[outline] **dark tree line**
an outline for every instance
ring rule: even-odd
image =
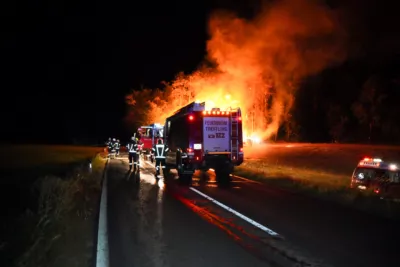
[[[292,111],[280,127],[278,139],[290,141],[325,142],[353,143],[396,144],[400,143],[400,68],[394,64],[389,65],[383,68],[371,69],[359,64],[349,65],[340,68],[329,70],[317,77],[311,77],[303,82],[297,94],[296,103]]]

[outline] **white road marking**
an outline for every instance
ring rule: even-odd
[[[244,215],[225,205],[207,195],[196,189],[192,187],[189,187],[190,189],[191,190],[221,207],[237,216],[251,224],[256,227],[272,236],[276,237],[281,235],[267,227],[251,219]]]
[[[244,220],[256,227],[272,236],[279,237],[277,236],[282,237],[281,235],[267,227],[253,220],[246,216],[227,206],[216,200],[196,189],[192,187],[189,187],[190,189],[198,194],[214,203],[219,206],[230,212]],[[237,178],[251,182],[262,184],[259,182],[255,181],[247,179],[248,178],[241,177],[234,175],[235,178]],[[146,165],[147,165],[154,168],[154,165],[147,161],[144,161]]]
[[[99,222],[98,229],[97,248],[96,263],[96,267],[109,267],[109,255],[108,232],[107,209],[107,174],[108,164],[110,164],[110,160],[107,160],[106,165],[104,172],[104,179],[102,189],[100,204]]]

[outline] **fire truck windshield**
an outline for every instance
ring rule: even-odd
[[[144,138],[162,137],[163,137],[163,129],[162,127],[158,128],[146,127],[140,127],[138,131],[141,137]]]
[[[141,127],[143,128],[139,128],[138,133],[139,131],[140,136],[146,138],[151,138],[153,136],[153,132],[151,128],[145,128]]]

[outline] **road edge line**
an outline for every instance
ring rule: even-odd
[[[246,216],[218,201],[198,190],[192,187],[189,187],[189,189],[203,197],[209,200],[215,204],[232,213],[247,222],[261,230],[265,232],[271,236],[276,237],[283,239],[283,236],[279,234],[271,229],[253,220]]]
[[[107,208],[107,197],[108,192],[107,187],[107,172],[109,163],[109,159],[107,159],[104,170],[104,174],[103,179],[101,196],[100,203],[99,214],[98,229],[97,240],[96,263],[95,267],[109,267],[109,255],[108,232]]]

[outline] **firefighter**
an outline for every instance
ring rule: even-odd
[[[103,150],[106,151],[106,149],[108,153],[107,158],[109,156],[110,152],[110,151],[109,147],[112,141],[110,136],[106,142],[105,141],[106,148]]]
[[[152,151],[154,155],[156,162],[156,176],[159,176],[160,174],[160,164],[162,168],[165,169],[166,165],[165,159],[166,157],[166,152],[167,152],[169,148],[164,144],[163,143],[161,139],[158,139],[156,144],[153,146]]]
[[[111,142],[111,140],[112,142],[111,137],[109,137],[105,144],[106,144],[107,148],[108,146]]]
[[[121,143],[120,145],[120,141],[121,140],[117,139],[115,145],[116,155],[118,156],[119,155],[120,147]]]
[[[108,157],[109,159],[112,153],[113,147],[114,146],[113,141],[110,137],[108,143],[107,141],[108,153]]]
[[[139,167],[140,165],[140,158],[143,152],[143,145],[144,145],[143,143],[140,139],[136,138],[137,146],[137,163]]]
[[[136,171],[137,163],[137,145],[136,138],[134,137],[132,137],[130,142],[127,144],[129,163],[129,170],[132,170],[132,165],[134,165],[134,171]]]
[[[156,138],[156,144],[157,142],[157,145],[160,140],[162,145],[163,142],[163,139],[159,136],[161,135],[157,135]]]
[[[113,138],[111,144],[111,155],[114,159],[115,158],[116,150],[116,145],[117,141],[116,143],[116,138]]]

